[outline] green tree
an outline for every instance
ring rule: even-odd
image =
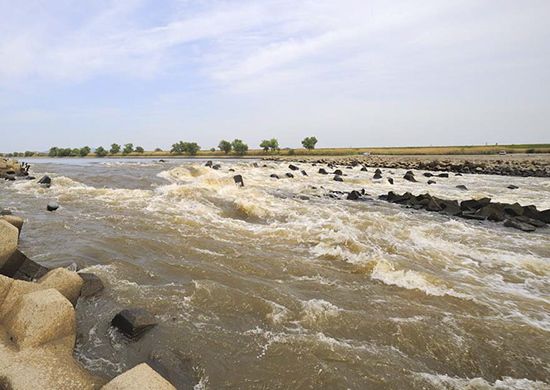
[[[172,146],[171,153],[173,153],[179,155],[183,154],[184,150],[184,144],[181,140],[180,142],[174,143]]]
[[[306,137],[302,142],[303,147],[307,149],[312,150],[314,149],[316,144],[318,141],[315,136],[312,137]]]
[[[115,143],[114,142],[111,146],[110,151],[111,154],[116,154],[120,152],[121,146]]]
[[[51,147],[48,154],[49,157],[56,157],[58,156],[59,148],[57,147]]]
[[[101,146],[99,146],[95,151],[96,156],[102,158],[100,157],[104,157],[109,153]]]
[[[261,144],[260,142],[260,147],[263,148],[264,152],[268,152],[271,146],[271,144],[270,140],[262,140]]]
[[[139,146],[138,145],[135,149],[136,152],[139,153],[144,153],[144,151],[143,147]]]
[[[278,140],[274,138],[273,138],[269,141],[270,143],[270,149],[273,151],[280,150]]]
[[[72,157],[76,157],[80,155],[80,149],[76,148],[74,148],[70,151],[69,155]]]
[[[25,151],[24,156],[26,157],[30,157],[34,155],[35,153],[31,151]]]
[[[226,154],[226,155],[231,152],[232,148],[232,144],[228,141],[224,140],[221,140],[219,143],[218,148]]]
[[[128,143],[124,145],[123,151],[123,155],[127,155],[133,152],[134,150],[133,144],[132,143]]]
[[[90,147],[86,146],[82,148],[79,151],[80,156],[83,157],[87,156],[91,151]]]
[[[211,152],[215,152],[216,150],[213,146],[210,150]]]
[[[201,148],[200,147],[196,142],[191,142],[193,143],[185,143],[185,151],[191,155],[191,156],[195,156]]]
[[[243,141],[239,139],[235,139],[231,144],[232,147],[236,154],[241,155],[243,155],[247,153],[248,149],[248,145],[244,143],[243,142]]]
[[[162,149],[161,148],[157,148],[156,147],[155,152],[162,152]]]

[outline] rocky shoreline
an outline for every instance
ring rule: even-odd
[[[95,298],[103,289],[103,283],[95,274],[80,273],[64,268],[49,269],[33,261],[18,249],[19,239],[24,223],[23,219],[13,215],[9,210],[0,210],[0,389],[11,390],[131,390],[147,389],[176,390],[173,385],[144,362],[110,380],[89,374],[73,357],[77,334],[77,323],[75,307],[79,300]],[[129,308],[122,311],[113,318],[112,325],[130,339],[139,335],[157,324],[155,318],[141,308]],[[2,160],[0,175],[11,177],[28,177],[28,165]]]
[[[449,156],[405,156],[401,155],[385,156],[345,156],[341,157],[269,156],[261,159],[271,161],[287,161],[305,163],[328,164],[348,166],[364,165],[369,167],[412,170],[422,170],[442,172],[467,173],[511,176],[532,177],[550,177],[550,154],[534,154],[518,155],[509,155]]]

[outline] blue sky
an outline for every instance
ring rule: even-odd
[[[318,147],[493,144],[550,142],[550,2],[545,0],[423,1],[314,0],[283,0],[77,1],[61,0],[16,2],[0,0],[0,152],[47,150],[50,146],[77,147],[132,142],[147,149],[166,148],[178,140],[198,142],[204,150],[217,145],[220,139],[240,138],[256,148],[262,139],[276,137],[282,146],[298,147],[302,138],[315,134],[319,140]]]

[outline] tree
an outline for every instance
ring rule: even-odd
[[[302,142],[303,147],[310,150],[314,149],[316,144],[318,141],[315,136],[311,137],[306,137]]]
[[[80,149],[76,148],[74,148],[70,151],[69,155],[72,157],[76,157],[80,155]]]
[[[278,140],[274,138],[273,137],[270,141],[270,149],[273,151],[280,150]]]
[[[135,149],[136,152],[139,153],[144,153],[144,150],[141,146],[137,146]]]
[[[155,152],[162,152],[162,149],[161,148],[157,148],[156,147]]]
[[[83,157],[87,156],[91,151],[90,147],[86,146],[82,148],[79,151],[80,156]]]
[[[25,151],[24,156],[26,157],[30,157],[34,155],[35,153],[31,151]]]
[[[235,152],[239,155],[243,155],[247,153],[248,149],[248,145],[244,143],[243,142],[243,141],[239,139],[235,139],[231,144],[232,147]]]
[[[109,153],[101,146],[99,146],[95,151],[96,156],[102,158],[100,157],[104,157]]]
[[[172,145],[172,147],[171,152],[180,155],[184,153],[188,153],[193,156],[195,156],[201,148],[200,147],[196,142],[191,142],[193,143],[180,141],[179,142]]]
[[[51,157],[56,157],[58,156],[59,148],[57,147],[51,147],[48,154],[50,158]]]
[[[215,152],[216,150],[213,146],[210,150],[211,152]]]
[[[227,155],[232,149],[232,145],[229,141],[223,140],[222,139],[217,147]]]
[[[120,152],[121,146],[115,143],[114,142],[111,146],[110,151],[111,154],[118,154]]]
[[[174,153],[179,155],[183,154],[184,150],[184,144],[181,140],[180,142],[174,143],[172,146],[171,153]]]
[[[133,144],[132,143],[128,143],[124,145],[123,154],[124,155],[126,155],[132,153],[134,150]]]
[[[264,152],[268,152],[271,146],[271,142],[268,140],[262,140],[261,144],[260,142],[260,147],[263,148]]]

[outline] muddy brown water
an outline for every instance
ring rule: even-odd
[[[382,169],[384,178],[393,177],[396,185],[372,179],[374,170],[345,169],[344,183],[333,182],[332,175],[320,175],[310,164],[295,164],[308,172],[308,177],[294,171],[295,179],[272,179],[269,174],[289,172],[288,163],[264,162],[224,160],[220,170],[207,169],[202,160],[158,162],[143,160],[30,160],[33,176],[48,174],[54,179],[51,189],[43,189],[34,181],[0,182],[0,206],[26,218],[20,248],[33,259],[51,267],[77,263],[79,267],[102,277],[107,289],[99,297],[78,302],[79,332],[75,357],[93,373],[111,377],[145,360],[152,350],[172,350],[184,357],[190,373],[180,388],[213,389],[549,389],[550,377],[550,228],[524,233],[489,222],[470,221],[409,209],[375,199],[390,190],[418,194],[426,191],[443,198],[462,199],[488,196],[497,201],[535,205],[541,209],[550,208],[550,180],[546,178],[518,178],[478,175],[467,175],[436,179],[438,184],[430,186],[418,170],[419,184],[402,180],[403,171]],[[130,342],[108,326],[111,319],[121,308],[141,305],[156,316],[161,324],[136,342]],[[363,201],[334,200],[324,196],[329,190],[349,190],[363,188],[372,196]],[[45,207],[50,200],[58,202],[61,209],[50,214]],[[243,174],[245,188],[236,187],[232,175]],[[510,183],[519,186],[518,190],[506,189]],[[463,183],[469,191],[454,188]]]

